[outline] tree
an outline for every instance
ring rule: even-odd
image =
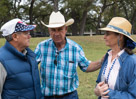
[[[0,24],[1,22],[0,26],[1,26],[11,18],[12,18],[12,14],[10,13],[10,9],[12,9],[12,3],[8,0],[1,0],[0,3]]]
[[[40,21],[42,20],[43,21],[48,25],[49,17],[52,11],[56,11],[60,10],[63,15],[64,15],[66,20],[73,18],[75,21],[73,25],[69,26],[69,32],[72,32],[72,35],[83,35],[84,31],[90,31],[90,29],[94,31],[98,34],[100,34],[102,33],[98,31],[99,28],[104,26],[107,25],[111,18],[117,16],[124,17],[130,21],[133,26],[133,32],[134,34],[136,30],[135,26],[136,28],[136,0],[26,0],[26,2],[23,1],[25,0],[0,0],[0,26],[1,26],[6,22],[11,19],[15,18],[19,18],[25,21],[29,24],[36,24],[37,26],[36,30],[33,32],[40,32],[47,36],[49,35],[48,30],[48,29],[43,26]]]
[[[103,14],[107,8],[114,5],[116,1],[112,0],[100,0],[100,3],[103,5],[98,6],[99,10],[97,11],[96,11],[98,15],[97,22],[96,30],[96,34],[101,34],[101,32],[97,30],[101,27],[100,26],[102,20],[102,16],[106,14]]]
[[[136,31],[134,27],[136,26],[135,22],[136,20],[136,0],[128,0],[130,1],[126,0],[116,0],[113,5],[106,8],[106,9],[103,13],[102,19],[100,24],[102,25],[100,26],[105,25],[109,22],[109,19],[110,21],[112,17],[117,17],[115,16],[122,17],[123,17],[130,21],[130,23],[131,23],[133,27],[132,28],[133,33],[135,33],[135,31]]]
[[[136,29],[133,27],[136,27],[136,22],[135,24],[136,20],[136,0],[121,0],[120,2],[120,6],[119,6],[122,10],[123,16],[131,22],[132,26],[132,32],[135,33],[136,31]]]
[[[89,0],[85,2],[84,1],[83,7],[85,7],[83,10],[83,12],[80,25],[81,28],[80,29],[79,35],[83,35],[84,34],[85,24],[86,26],[87,13],[90,11],[92,2],[93,1]]]
[[[91,8],[92,2],[92,0],[67,0],[69,1],[63,0],[64,7],[62,9],[64,13],[65,11],[65,16],[70,17],[70,16],[75,20],[74,24],[70,27],[72,31],[72,35],[83,35],[85,28],[86,23],[87,15]]]

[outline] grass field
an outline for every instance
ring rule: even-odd
[[[108,47],[105,46],[105,42],[104,41],[103,36],[69,36],[67,37],[73,40],[82,46],[86,56],[89,60],[94,61],[100,59],[106,52],[108,48]],[[97,98],[94,94],[93,90],[95,86],[96,83],[94,82],[96,81],[99,70],[94,72],[89,73],[85,73],[83,72],[78,68],[79,81],[79,85],[80,84],[78,89],[79,99],[97,99]],[[40,38],[31,38],[30,48],[33,50],[34,50],[36,46],[39,42],[43,40],[48,39],[48,37],[44,37]],[[4,46],[4,41],[5,41],[4,39],[0,39],[0,48],[3,44]],[[133,37],[136,38],[136,36]]]

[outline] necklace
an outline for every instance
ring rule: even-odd
[[[111,67],[108,74],[107,78],[105,80],[107,84],[108,82],[111,71],[112,70],[114,65],[116,61],[116,58],[115,58],[112,65],[111,66]],[[102,75],[104,76],[106,71],[106,69],[108,64],[107,63],[104,69],[104,71]]]

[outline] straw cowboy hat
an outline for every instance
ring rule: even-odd
[[[74,23],[74,19],[70,19],[66,22],[65,23],[65,18],[64,17],[60,12],[60,11],[56,12],[52,12],[49,19],[49,25],[45,24],[42,20],[41,23],[45,26],[51,28],[55,28],[60,27],[66,25],[64,26],[68,26]]]
[[[106,31],[110,31],[122,34],[124,35],[133,41],[135,41],[129,36],[131,36],[131,32],[132,26],[130,22],[126,19],[122,17],[115,17],[111,19],[111,20],[105,28],[101,28],[98,30]]]

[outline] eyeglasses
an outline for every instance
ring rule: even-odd
[[[30,32],[21,32],[25,35],[30,35]]]
[[[54,63],[56,67],[57,65],[57,58],[59,54],[59,52],[56,52],[55,57]]]
[[[26,32],[17,32],[17,34],[29,35],[30,35],[30,32],[28,31],[24,31]]]

